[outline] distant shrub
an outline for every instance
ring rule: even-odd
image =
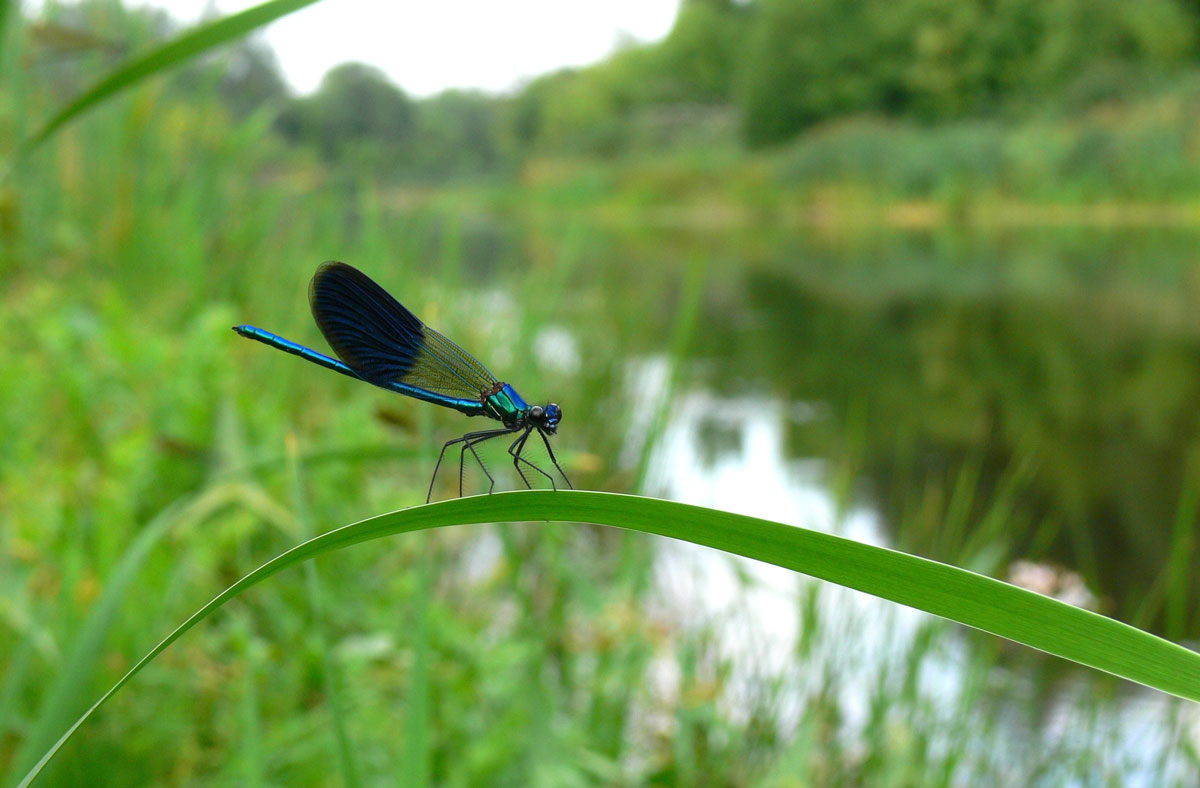
[[[1099,64],[1128,71],[1178,68],[1194,48],[1194,21],[1179,3],[1163,0],[1128,3],[1111,0],[964,0],[955,4],[932,0],[759,0],[753,3],[738,96],[743,115],[745,141],[752,146],[775,145],[828,118],[872,112],[936,121],[972,116],[991,116],[1014,103],[1038,106]]]
[[[800,185],[813,185],[835,181],[851,181],[872,184],[887,191],[908,196],[929,196],[978,184],[990,184],[1000,180],[1006,168],[1005,134],[998,124],[983,121],[961,122],[941,127],[925,128],[877,119],[860,119],[832,125],[801,138],[781,158],[779,173],[784,182]]]
[[[933,125],[875,117],[862,117],[820,125],[778,152],[776,173],[782,183],[809,188],[838,183],[860,184],[882,195],[916,198],[958,196],[981,190],[1007,194],[1020,199],[1115,199],[1163,200],[1200,195],[1200,90],[1190,76],[1156,95],[1134,102],[1102,102],[1079,117],[1044,117],[1015,124],[998,120],[962,120]]]

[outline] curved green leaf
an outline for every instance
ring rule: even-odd
[[[390,535],[442,526],[513,521],[584,522],[620,527],[683,540],[781,566],[950,619],[1186,699],[1200,700],[1200,654],[1125,624],[1006,583],[945,564],[819,532],[750,517],[662,500],[607,493],[572,491],[521,491],[445,501],[385,514],[339,528],[308,541],[267,562],[218,595],[158,644],[107,692],[53,746],[19,785],[27,786],[68,739],[106,701],[164,649],[230,599],[280,571],[321,554]]]
[[[279,18],[317,2],[317,0],[269,0],[257,6],[194,28],[159,47],[125,64],[106,76],[55,114],[37,131],[19,145],[17,149],[18,158],[48,139],[61,127],[93,106],[148,77],[184,63],[203,52],[236,39]]]

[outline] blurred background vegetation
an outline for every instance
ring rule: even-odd
[[[659,495],[846,533],[1035,586],[1185,643],[1200,639],[1195,527],[1200,499],[1200,124],[1200,5],[1182,0],[685,0],[664,41],[624,44],[600,64],[545,75],[504,96],[456,90],[416,100],[368,64],[338,66],[311,96],[291,95],[270,50],[252,37],[147,82],[83,117],[20,162],[9,155],[50,114],[127,58],[179,32],[166,15],[105,0],[31,10],[0,4],[0,150],[12,167],[0,184],[0,435],[0,770],[12,782],[94,698],[183,617],[248,570],[314,532],[420,501],[439,444],[467,428],[460,417],[355,384],[233,336],[228,326],[248,321],[323,350],[304,296],[317,263],[335,257],[363,268],[431,324],[463,344],[529,398],[563,403],[563,462],[578,487]],[[1200,724],[1195,709],[843,592],[620,532],[528,524],[415,535],[345,551],[264,585],[173,647],[70,743],[43,784],[84,785],[1193,785],[1200,779]]]

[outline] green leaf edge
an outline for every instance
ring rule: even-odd
[[[324,553],[395,534],[455,525],[517,521],[584,522],[623,528],[686,541],[759,560],[903,604],[1189,700],[1200,701],[1200,654],[1118,621],[976,573],[920,557],[790,525],[664,500],[611,493],[575,491],[517,491],[439,502],[379,515],[329,532],[298,545],[255,569],[206,604],[151,650],[78,719],[28,773],[17,788],[26,788],[77,729],[158,654],[230,599],[280,571]]]
[[[313,4],[319,0],[269,0],[244,11],[198,26],[116,69],[73,100],[53,116],[37,131],[17,146],[15,158],[20,158],[48,139],[64,125],[93,106],[148,77],[165,70],[185,63],[191,58],[217,46],[224,44],[291,13]]]

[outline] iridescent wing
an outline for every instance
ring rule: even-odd
[[[453,342],[425,325],[378,284],[352,266],[339,262],[327,262],[320,267],[312,279],[309,292],[310,307],[320,330],[339,358],[364,380],[383,387],[399,383],[437,395],[478,401],[482,392],[493,389],[497,381],[484,365]]]

